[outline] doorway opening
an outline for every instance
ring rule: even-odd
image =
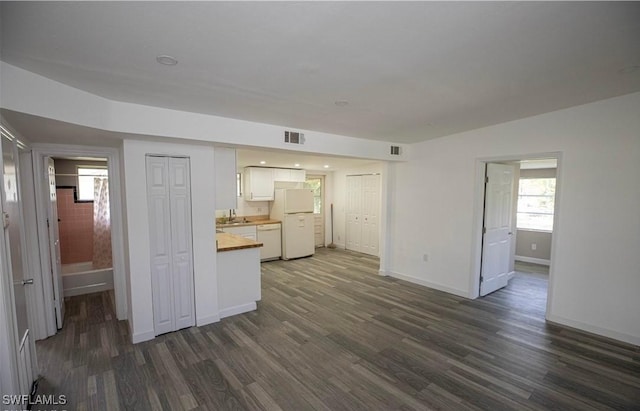
[[[325,239],[324,202],[325,204],[324,195],[324,176],[320,175],[307,175],[303,188],[313,189],[314,211],[314,243],[316,248],[325,246]]]
[[[550,303],[553,269],[553,228],[557,213],[557,177],[560,156],[558,152],[517,158],[482,159],[478,161],[478,170],[480,178],[478,182],[478,206],[476,213],[478,232],[476,237],[477,257],[474,269],[471,298],[488,295],[497,290],[506,287],[522,299],[530,301],[532,312],[539,309],[544,317]]]
[[[108,162],[106,158],[98,158],[90,160],[85,158],[68,158],[54,157],[58,224],[63,291],[63,295],[67,297],[114,289],[113,272],[108,174]]]
[[[124,270],[124,246],[122,242],[123,224],[121,208],[119,154],[115,148],[54,145],[34,145],[33,150],[34,175],[47,177],[34,179],[38,219],[37,236],[40,244],[41,288],[44,302],[41,313],[44,320],[40,339],[53,335],[64,325],[64,299],[68,297],[113,289],[117,319],[122,320],[127,318],[126,284]]]

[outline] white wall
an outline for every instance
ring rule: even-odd
[[[474,295],[471,289],[474,261],[474,209],[477,205],[477,160],[503,156],[516,158],[538,153],[561,152],[561,160],[558,170],[558,213],[555,224],[550,279],[552,293],[547,314],[549,320],[640,345],[640,299],[637,294],[640,289],[640,183],[640,92],[624,96],[416,144],[411,162],[395,164],[394,192],[390,234],[390,255],[387,261],[390,274],[464,296]],[[429,262],[423,262],[423,253],[429,253]]]
[[[162,143],[131,140],[125,140],[123,145],[126,209],[126,223],[125,238],[128,245],[127,260],[127,270],[130,282],[130,323],[132,338],[134,343],[154,338],[149,239],[149,227],[147,205],[145,155],[150,154],[185,156],[190,157],[191,173],[192,219],[196,323],[198,327],[219,320],[218,311],[214,206],[215,202],[214,163],[214,146]]]

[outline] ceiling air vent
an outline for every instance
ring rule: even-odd
[[[302,133],[290,131],[285,131],[285,135],[284,139],[285,143],[296,144],[304,144],[305,141],[304,134]]]
[[[390,154],[393,155],[400,155],[400,147],[398,146],[391,146],[390,149]]]

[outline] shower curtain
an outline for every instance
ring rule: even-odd
[[[112,267],[111,232],[110,225],[109,194],[108,191],[108,178],[94,178],[94,193],[93,210],[94,214],[93,235],[93,269],[109,268]]]

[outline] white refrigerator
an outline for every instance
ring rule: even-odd
[[[309,189],[276,189],[274,200],[271,209],[270,218],[282,221],[282,259],[286,260],[296,258],[304,257],[313,255],[315,251],[314,226],[314,207],[313,190]]]

